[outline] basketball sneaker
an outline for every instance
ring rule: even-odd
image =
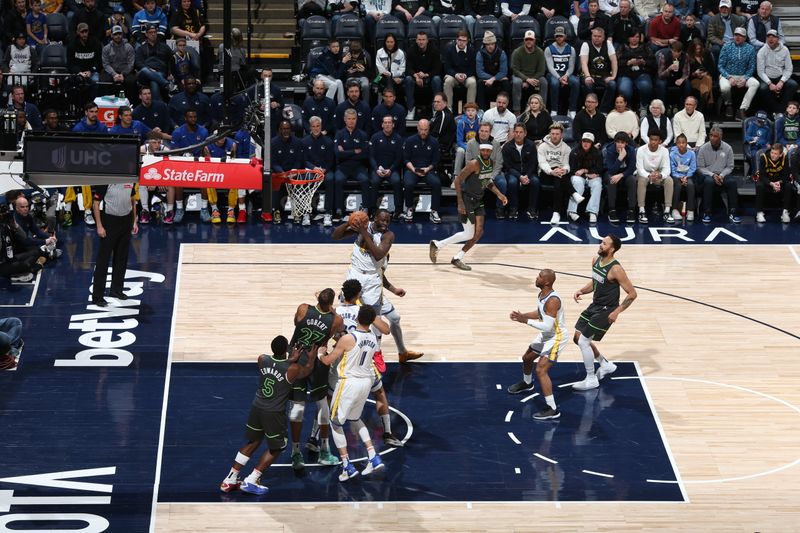
[[[182,222],[185,215],[185,209],[183,208],[176,208],[175,215],[174,213],[173,221],[175,224],[179,224]]]
[[[86,225],[91,226],[95,226],[96,222],[94,218],[91,210],[86,210],[84,214],[84,221]]]
[[[200,211],[200,218],[203,223],[208,223],[212,221],[212,217],[207,208],[201,208]],[[217,223],[221,221],[220,219],[219,221],[219,213],[220,212],[216,211],[217,217],[218,222]]]
[[[560,411],[549,406],[544,409],[534,414],[532,418],[536,420],[547,420],[556,419],[560,417],[561,415]]]
[[[352,463],[348,463],[347,465],[343,467],[342,471],[339,475],[339,482],[345,482],[357,476],[359,473],[353,465]]]
[[[217,224],[221,223],[221,215],[219,210],[217,209],[213,209],[215,210],[212,210],[210,219],[211,223]],[[203,213],[201,210],[201,217],[205,222],[205,220],[203,216],[202,217]]]
[[[321,448],[320,447],[320,443],[318,437],[310,436],[305,444],[305,448],[310,451],[316,453],[320,452]]]
[[[305,468],[304,459],[302,453],[298,451],[298,452],[293,453],[291,458],[292,462],[292,468],[296,470],[301,470]]]
[[[235,212],[233,208],[228,208],[227,210],[226,219],[226,223],[229,224],[233,224],[237,221],[235,216]]]
[[[533,391],[535,389],[535,385],[533,381],[529,384],[523,380],[519,382],[512,385],[507,388],[507,392],[511,394],[518,394],[529,391]]]
[[[411,360],[417,359],[423,356],[425,354],[421,352],[416,352],[411,350],[407,350],[399,355],[399,363],[405,363]]]
[[[5,354],[7,355],[0,356],[0,371],[10,371],[16,369],[17,365],[16,359],[10,354]]]
[[[383,435],[383,439],[384,443],[388,446],[395,447],[402,447],[404,446],[403,442],[391,433],[386,431]]]
[[[429,244],[429,257],[432,263],[436,264],[437,263],[438,253],[439,249],[438,248],[433,240],[431,240]]]
[[[175,215],[174,211],[167,211],[164,216],[163,221],[165,224],[169,224],[169,225],[173,224]]]
[[[234,482],[226,478],[220,485],[220,489],[222,492],[227,493],[241,489],[242,481],[237,477]]]
[[[277,210],[273,210],[273,223],[276,224],[281,224],[282,222],[282,215],[281,211]]]
[[[142,210],[139,215],[139,223],[142,224],[149,224],[151,219],[149,211],[145,210]]]
[[[255,483],[249,482],[245,480],[240,487],[242,491],[248,493],[256,495],[263,495],[268,493],[269,491],[268,487]]]
[[[373,358],[373,362],[377,370],[382,374],[386,372],[387,367],[384,359],[382,355],[382,351],[380,349],[374,353]]]
[[[454,258],[451,260],[451,264],[455,266],[456,268],[467,271],[471,271],[472,269],[469,265],[465,264],[461,259]]]
[[[583,381],[575,383],[572,386],[573,389],[581,391],[593,389],[599,387],[599,383],[598,378],[594,375],[588,375]]]
[[[247,213],[246,209],[241,209],[240,207],[236,220],[237,223],[242,224],[246,223],[247,221]]]
[[[597,371],[596,370],[595,375],[598,381],[602,380],[604,377],[613,373],[616,371],[617,367],[614,363],[609,362],[607,363],[601,364]]]
[[[334,466],[340,464],[340,460],[331,454],[329,450],[321,450],[319,453],[318,464],[326,466]]]
[[[381,459],[379,455],[376,454],[373,458],[369,460],[365,468],[361,473],[363,477],[377,471],[385,468],[385,466]]]
[[[273,221],[273,217],[271,213],[267,212],[262,212],[261,217],[262,221],[266,223],[272,223]]]

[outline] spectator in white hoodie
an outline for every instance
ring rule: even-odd
[[[561,219],[560,212],[563,208],[563,200],[564,190],[568,186],[570,169],[569,160],[571,149],[563,140],[564,127],[559,123],[553,123],[550,127],[550,133],[545,137],[537,149],[537,155],[540,179],[542,183],[553,185],[553,213],[550,224],[558,224]],[[535,209],[537,206],[529,206],[529,209]]]
[[[662,140],[660,132],[656,130],[649,132],[648,144],[638,147],[636,157],[637,191],[637,201],[639,208],[638,222],[645,225],[649,222],[646,214],[645,203],[647,189],[650,185],[663,188],[664,198],[664,221],[668,223],[674,223],[674,219],[671,213],[671,206],[673,195],[673,181],[670,174],[671,168],[669,153],[661,144]]]

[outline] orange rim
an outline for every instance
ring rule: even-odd
[[[294,169],[280,173],[276,173],[273,177],[293,185],[299,185],[318,182],[324,179],[325,175],[324,171],[316,169]],[[306,179],[297,179],[301,174]]]

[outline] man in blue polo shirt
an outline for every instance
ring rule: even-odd
[[[371,131],[374,133],[381,133],[383,118],[388,115],[394,119],[394,130],[403,135],[406,129],[406,117],[407,111],[403,106],[396,102],[396,93],[393,88],[388,87],[383,90],[383,101],[374,107],[371,117]]]
[[[310,135],[305,136],[301,141],[305,160],[304,168],[322,170],[325,174],[324,182],[325,192],[325,206],[323,220],[323,226],[328,227],[332,226],[334,172],[335,146],[331,138],[325,135],[322,130],[322,119],[317,116],[310,116],[309,121]],[[306,214],[302,222],[304,226],[310,224]]]
[[[414,198],[414,188],[420,179],[424,179],[432,189],[430,220],[436,224],[442,223],[438,213],[441,199],[441,180],[434,170],[439,162],[440,156],[438,141],[429,135],[430,129],[430,123],[427,119],[423,119],[418,122],[417,129],[418,133],[407,138],[403,148],[405,167],[403,183],[405,200],[405,220],[409,223],[413,222],[414,208],[413,202]]]
[[[348,97],[337,106],[334,112],[334,124],[337,131],[345,129],[344,114],[347,109],[351,109],[355,110],[357,117],[356,128],[364,132],[368,131],[369,125],[369,119],[371,115],[371,111],[367,103],[361,99],[361,87],[357,81],[351,80],[347,85],[346,93]]]
[[[401,178],[402,152],[403,138],[395,132],[395,120],[390,114],[383,117],[380,131],[373,135],[370,142],[370,187],[373,194],[369,208],[374,211],[377,207],[377,192],[382,180],[386,180],[392,185],[395,207],[393,217],[397,221],[402,213],[403,195],[402,182]]]
[[[360,184],[363,208],[369,196],[369,179],[367,173],[367,167],[369,155],[369,140],[366,133],[362,130],[357,128],[358,115],[355,109],[346,109],[343,114],[345,127],[337,131],[335,140],[336,156],[336,167],[334,189],[335,200],[334,205],[336,210],[333,218],[334,222],[342,219],[345,207],[344,186],[349,176]]]

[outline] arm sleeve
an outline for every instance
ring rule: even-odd
[[[552,316],[545,314],[539,321],[530,319],[527,322],[528,325],[541,331],[546,333],[550,333],[554,331],[555,320]]]

